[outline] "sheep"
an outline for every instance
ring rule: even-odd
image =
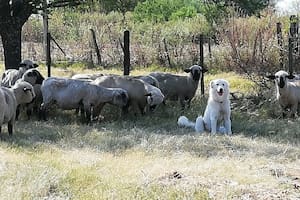
[[[90,81],[94,80],[99,77],[103,76],[105,74],[99,73],[95,73],[97,74],[76,74],[71,77],[71,79],[74,79],[86,81]]]
[[[158,88],[159,88],[159,84],[158,80],[154,77],[150,75],[143,75],[139,76],[133,76],[131,77],[136,78],[142,80],[147,83]]]
[[[1,132],[1,127],[4,123],[8,123],[8,130],[10,137],[13,133],[13,128],[15,124],[15,119],[17,111],[17,107],[21,104],[29,103],[30,102],[34,99],[35,95],[33,88],[29,83],[23,81],[17,83],[11,88],[4,87],[0,87],[0,134]]]
[[[12,87],[10,86],[14,85],[17,80],[21,78],[24,73],[29,69],[35,68],[39,66],[38,65],[29,60],[25,60],[20,63],[19,68],[18,70],[14,69],[9,69],[4,72],[2,76],[1,86]]]
[[[191,67],[184,70],[186,73],[190,73],[190,75],[188,76],[183,76],[167,73],[154,72],[149,74],[154,77],[158,80],[159,84],[159,87],[164,95],[165,95],[165,98],[171,100],[176,101],[179,99],[182,109],[184,109],[187,103],[188,108],[189,106],[190,108],[190,103],[195,94],[198,87],[199,81],[203,75],[207,70],[203,67],[196,65],[191,66]]]
[[[40,118],[40,106],[42,102],[41,85],[44,79],[44,78],[38,70],[34,68],[33,68],[28,70],[23,74],[22,78],[17,80],[16,82],[23,81],[25,81],[29,83],[33,86],[36,96],[36,98],[30,103],[23,106],[22,104],[21,107],[25,107],[28,119],[31,117],[33,110],[36,111]],[[17,113],[16,120],[18,120],[18,117],[19,113]]]
[[[160,90],[158,88],[154,88],[149,84],[148,84],[141,80],[126,76],[107,76],[107,75],[98,78],[92,82],[93,84],[100,85],[106,87],[110,87],[114,88],[117,87],[122,88],[127,91],[129,96],[129,101],[127,106],[123,107],[123,112],[125,115],[128,111],[128,108],[131,106],[135,115],[139,112],[143,115],[145,114],[147,105],[148,105],[153,108],[154,107],[158,104],[161,103],[164,97]]]
[[[93,108],[101,107],[102,109],[104,103],[111,103],[115,105],[123,106],[127,104],[128,99],[128,95],[126,91],[122,89],[118,88],[106,88],[92,84],[88,82],[73,79],[65,78],[58,78],[53,77],[45,79],[41,87],[43,99],[41,107],[43,117],[46,121],[46,112],[52,104],[56,104],[60,108],[64,110],[78,109],[79,108],[83,109],[86,115],[87,122],[91,122],[91,116]]]
[[[298,80],[291,80],[295,78],[295,76],[291,74],[289,75],[286,71],[280,70],[273,75],[267,76],[270,80],[275,80],[276,90],[276,98],[280,105],[282,109],[282,116],[285,117],[286,115],[286,111],[290,110],[291,117],[294,117],[297,111],[298,105],[300,101],[300,81]]]

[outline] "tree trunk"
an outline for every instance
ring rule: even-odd
[[[7,24],[5,29],[2,29],[0,33],[2,40],[3,47],[4,51],[5,61],[5,69],[18,69],[19,65],[21,61],[21,37],[22,25],[11,24],[9,25]]]

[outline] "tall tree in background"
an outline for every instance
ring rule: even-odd
[[[2,41],[4,51],[5,65],[5,69],[17,69],[19,64],[21,60],[21,38],[22,28],[24,24],[32,14],[36,13],[43,8],[42,7],[43,0],[0,0],[0,34]],[[66,6],[77,5],[84,2],[83,1],[77,0],[56,0],[50,2],[49,7],[64,7]]]

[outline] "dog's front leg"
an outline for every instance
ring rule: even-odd
[[[230,135],[232,134],[231,126],[231,122],[230,118],[226,119],[225,118],[224,123],[226,131],[227,134]]]
[[[211,134],[216,134],[217,130],[217,117],[213,116],[210,117],[211,125]]]

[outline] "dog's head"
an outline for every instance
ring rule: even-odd
[[[222,79],[215,79],[217,80],[212,80],[210,83],[210,90],[209,95],[215,100],[221,102],[226,99],[228,99],[229,91],[229,84],[226,80]]]
[[[295,77],[295,76],[291,74],[289,76],[288,72],[281,70],[277,72],[276,71],[275,75],[271,75],[266,77],[272,80],[275,80],[276,85],[280,88],[284,88],[288,79],[294,79]]]

